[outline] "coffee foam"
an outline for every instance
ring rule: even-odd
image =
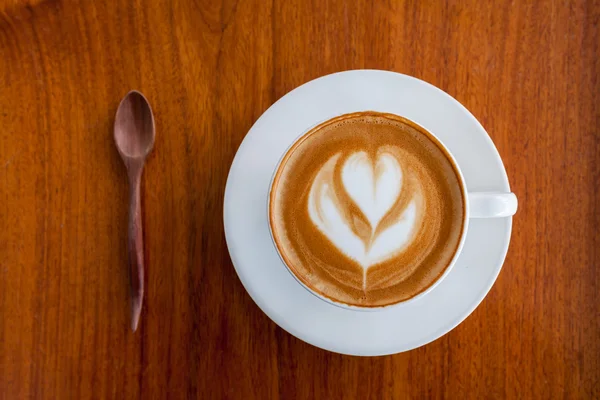
[[[423,213],[420,192],[402,193],[411,190],[403,186],[403,174],[395,155],[388,149],[379,153],[374,163],[366,152],[362,151],[350,154],[346,159],[340,160],[342,154],[338,153],[329,159],[319,171],[312,183],[308,199],[308,213],[312,221],[326,237],[344,254],[358,263],[366,270],[371,266],[390,258],[413,240]],[[402,195],[409,202],[401,212],[390,213],[396,203],[403,200]],[[346,212],[354,205],[361,214],[353,216]],[[336,166],[342,162],[341,174],[336,176]],[[379,228],[386,225],[385,229]]]
[[[316,292],[339,302],[366,307],[382,306],[411,298],[433,284],[449,264],[458,246],[463,227],[464,201],[456,170],[432,137],[419,127],[400,117],[388,114],[366,112],[345,115],[326,122],[309,131],[286,154],[275,177],[270,195],[270,222],[276,244],[283,259],[297,277]]]

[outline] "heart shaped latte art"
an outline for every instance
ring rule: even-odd
[[[395,155],[390,152],[380,151],[373,161],[366,152],[358,151],[342,159],[341,153],[332,156],[320,169],[311,185],[308,201],[309,216],[315,225],[331,242],[338,249],[347,256],[357,261],[366,271],[369,267],[387,260],[400,252],[410,242],[417,223],[417,198],[411,198],[405,208],[397,215],[390,213],[401,197],[405,178],[399,162]],[[367,223],[362,222],[347,210],[357,207]],[[342,161],[341,169],[336,165]]]

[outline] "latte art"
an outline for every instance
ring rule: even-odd
[[[310,289],[337,302],[364,307],[375,307],[396,303],[413,297],[430,287],[444,272],[457,251],[463,228],[464,196],[456,169],[435,139],[418,125],[394,115],[371,112],[344,115],[330,120],[312,129],[296,142],[284,157],[275,175],[270,192],[269,221],[275,244],[282,258],[293,274]]]
[[[410,197],[408,204],[399,212],[391,213],[393,206],[402,199],[401,192],[409,190],[403,183],[403,173],[399,163],[394,155],[385,151],[379,152],[376,160],[372,161],[366,152],[361,151],[352,154],[343,161],[343,166],[336,171],[336,167],[340,162],[342,154],[338,153],[329,159],[320,170],[312,183],[308,201],[308,212],[312,221],[327,238],[342,252],[359,263],[365,270],[376,263],[386,260],[403,249],[413,238],[422,217],[416,206],[421,204],[420,192],[413,190],[403,196]],[[347,196],[354,204],[345,204],[343,199]],[[351,209],[354,205],[358,212],[352,213]],[[345,193],[337,193],[341,189]]]

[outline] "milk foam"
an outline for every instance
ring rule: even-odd
[[[398,160],[393,154],[384,151],[377,154],[373,161],[365,151],[358,151],[341,161],[341,153],[334,155],[322,166],[312,182],[308,200],[308,213],[313,223],[342,253],[355,260],[366,270],[371,266],[393,257],[414,239],[418,211],[416,198],[411,200],[405,210],[382,230],[377,229],[399,199],[402,190],[403,176],[402,169]],[[341,168],[341,176],[342,188],[370,223],[370,234],[364,235],[357,234],[354,223],[341,208],[343,194],[336,192],[335,180],[336,166],[340,162],[344,162]]]
[[[359,207],[368,219],[372,227],[376,227],[382,218],[390,209],[396,201],[399,195],[402,183],[402,172],[396,158],[392,155],[384,153],[377,158],[375,168],[366,152],[361,151],[351,155],[344,164],[341,177],[346,191]]]
[[[427,131],[404,118],[390,114],[367,111],[336,117],[313,128],[295,143],[285,155],[274,178],[270,193],[269,221],[275,245],[288,268],[301,282],[318,294],[345,304],[367,307],[385,306],[409,299],[429,288],[443,273],[451,262],[459,245],[464,227],[464,202],[459,176],[443,149]]]

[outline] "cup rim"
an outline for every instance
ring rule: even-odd
[[[386,310],[412,303],[425,296],[441,283],[454,267],[463,249],[469,226],[469,204],[466,183],[461,169],[452,153],[442,141],[433,133],[421,125],[406,117],[394,113],[371,110],[363,110],[354,112],[339,114],[318,122],[303,130],[282,153],[272,173],[268,189],[267,200],[267,222],[269,229],[269,234],[278,256],[288,272],[304,289],[322,301],[343,309],[362,312],[374,312]],[[463,203],[463,209],[462,230],[458,244],[450,261],[441,274],[426,288],[410,298],[393,303],[380,306],[361,306],[344,303],[330,298],[319,293],[312,289],[297,276],[285,260],[274,236],[271,220],[271,198],[274,183],[283,162],[292,149],[308,134],[316,128],[338,118],[370,113],[384,116],[389,115],[404,122],[422,133],[426,134],[442,151],[451,164],[459,180]]]

